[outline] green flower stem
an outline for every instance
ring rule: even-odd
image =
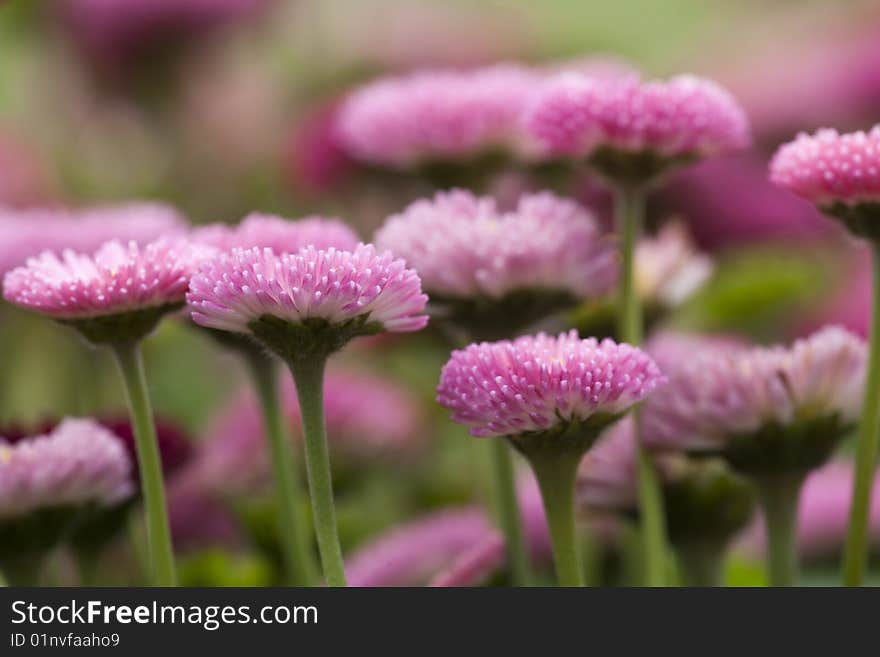
[[[619,336],[622,341],[635,345],[641,344],[643,337],[643,323],[641,306],[635,284],[635,249],[644,219],[644,194],[641,190],[621,187],[616,190],[615,209],[617,229],[621,243],[622,265],[619,317]],[[638,486],[641,527],[645,565],[645,583],[649,586],[663,586],[666,582],[668,545],[663,500],[658,477],[652,461],[640,440],[640,421],[636,413],[634,423],[638,446],[637,452]]]
[[[725,552],[725,545],[716,541],[695,539],[682,542],[676,545],[681,570],[684,580],[684,585],[692,587],[718,587],[722,585],[722,570]]]
[[[880,435],[880,240],[873,244],[873,279],[872,312],[867,377],[863,410],[859,426],[854,485],[843,562],[843,583],[847,586],[862,586],[867,562],[869,535],[869,515],[872,489],[874,481]]]
[[[176,577],[174,559],[167,510],[160,456],[141,352],[138,342],[116,344],[113,349],[125,388],[134,435],[140,470],[141,485],[147,525],[147,538],[152,569],[152,584],[160,586],[176,586]]]
[[[309,544],[309,532],[300,510],[301,491],[295,465],[291,438],[287,430],[279,399],[278,380],[278,369],[275,360],[255,351],[246,357],[250,371],[253,385],[260,403],[265,435],[269,450],[274,482],[274,491],[278,525],[283,545],[283,555],[288,582],[295,586],[306,586],[315,580],[316,566]]]
[[[804,479],[802,475],[763,476],[756,480],[761,507],[763,511],[767,537],[769,580],[770,586],[795,586],[798,576],[797,539],[797,515],[799,496]]]
[[[499,524],[505,537],[507,556],[513,584],[517,586],[528,586],[530,581],[529,576],[529,567],[516,492],[513,463],[513,454],[510,446],[501,440],[488,439],[490,452],[493,495]]]
[[[581,587],[585,583],[575,519],[575,481],[580,459],[578,455],[567,453],[554,453],[549,449],[526,455],[538,480],[551,537],[552,547],[559,585],[567,587]]]
[[[6,578],[2,570],[0,570],[0,588],[4,588],[8,586],[8,583]]]
[[[326,357],[316,357],[309,359],[295,359],[290,361],[289,365],[295,381],[299,402],[304,434],[306,465],[315,529],[325,581],[330,586],[346,586],[344,566],[336,522],[330,464],[327,443],[323,398],[324,373],[326,362]]]

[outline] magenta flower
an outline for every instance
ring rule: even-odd
[[[163,236],[168,237],[183,234],[185,223],[183,217],[172,207],[156,203],[139,202],[116,205],[99,206],[77,210],[57,209],[0,210],[0,274],[24,264],[28,258],[36,256],[45,251],[61,252],[67,249],[82,253],[93,253],[106,242],[116,240],[125,243],[132,241],[144,245]]]
[[[542,333],[509,341],[475,344],[454,352],[442,371],[437,397],[439,403],[452,412],[452,420],[469,427],[471,435],[483,437],[505,437],[529,462],[539,483],[552,539],[555,564],[560,583],[565,586],[583,586],[583,573],[575,537],[574,488],[578,464],[603,428],[616,421],[635,404],[641,401],[663,382],[663,377],[653,360],[637,348],[608,340],[580,339],[575,331],[554,338]]]
[[[671,382],[646,402],[643,417],[643,439],[652,446],[693,451],[717,451],[734,446],[743,435],[759,434],[767,426],[788,427],[815,420],[835,418],[843,426],[851,426],[857,419],[861,409],[866,363],[866,347],[861,339],[840,327],[828,327],[794,343],[791,347],[748,347],[728,341],[694,339],[688,342],[668,340],[649,349]],[[839,433],[828,428],[829,438],[839,439]]]
[[[752,479],[758,488],[768,531],[771,584],[779,586],[794,585],[798,573],[794,537],[798,499],[804,478],[813,470],[825,463],[844,437],[853,429],[861,413],[867,366],[867,349],[861,339],[839,327],[828,327],[788,347],[702,347],[696,343],[684,359],[680,345],[665,353],[653,351],[669,376],[671,383],[647,401],[643,416],[642,439],[650,446],[718,454]]]
[[[616,79],[602,79],[568,72],[547,83],[533,103],[526,120],[528,132],[551,151],[563,155],[587,158],[605,175],[614,180],[647,181],[676,163],[688,162],[742,148],[750,142],[746,116],[734,99],[714,82],[691,76],[679,76],[666,81],[641,81],[635,76]]]
[[[259,248],[270,248],[278,254],[287,253],[296,253],[309,245],[321,251],[331,248],[345,250],[354,250],[359,242],[357,235],[350,227],[340,220],[320,217],[308,217],[293,221],[274,215],[253,213],[245,217],[238,226],[229,226],[222,224],[214,224],[194,229],[191,234],[191,240],[224,250]]]
[[[443,369],[438,390],[438,402],[452,412],[452,419],[469,427],[471,435],[482,437],[495,436],[514,436],[565,429],[571,425],[609,420],[627,411],[630,407],[646,398],[665,379],[653,360],[638,348],[608,340],[582,339],[574,331],[554,337],[542,333],[509,341],[475,344],[454,353]]]
[[[161,239],[142,247],[133,241],[125,245],[117,241],[108,242],[92,256],[66,251],[59,255],[49,251],[29,260],[26,265],[8,272],[4,278],[4,297],[14,304],[61,321],[74,323],[91,341],[98,343],[142,336],[152,328],[161,315],[177,308],[184,302],[189,279],[198,261],[197,250],[184,241]],[[89,321],[110,318],[113,326]],[[123,321],[134,314],[138,315],[141,321]]]
[[[492,198],[475,196],[463,190],[454,190],[412,204],[403,213],[390,217],[375,236],[377,247],[393,252],[417,270],[432,300],[481,299],[497,300],[517,292],[532,292],[549,295],[562,293],[576,299],[590,298],[606,293],[615,282],[617,265],[613,244],[603,238],[594,217],[574,202],[554,196],[549,192],[522,196],[513,212],[501,212]]]
[[[187,296],[194,321],[202,326],[246,334],[252,333],[254,324],[266,316],[294,325],[301,325],[310,320],[321,320],[332,327],[347,328],[354,322],[359,332],[394,331],[416,331],[426,326],[427,316],[416,314],[423,310],[427,297],[421,293],[419,278],[412,270],[407,270],[402,260],[394,260],[388,252],[378,256],[373,245],[360,245],[352,251],[322,250],[309,247],[296,254],[276,254],[267,249],[237,249],[207,260],[193,279]]]
[[[811,136],[802,133],[793,141],[780,147],[770,164],[770,175],[772,182],[812,202],[825,212],[840,217],[853,232],[868,236],[878,234],[877,221],[880,205],[880,124],[868,132],[841,134],[832,129],[823,129]]]
[[[341,107],[338,122],[339,139],[344,149],[355,158],[371,164],[395,168],[408,168],[429,162],[470,159],[495,152],[522,153],[528,149],[518,128],[521,114],[541,75],[528,69],[509,65],[498,65],[470,71],[426,71],[395,78],[383,78],[355,91]]]
[[[0,520],[21,516],[43,509],[79,506],[92,503],[102,506],[115,506],[134,493],[132,474],[132,463],[119,439],[98,423],[85,419],[66,419],[50,433],[21,440],[11,445],[0,436]]]

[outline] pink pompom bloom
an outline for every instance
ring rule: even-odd
[[[795,140],[780,147],[770,165],[771,181],[820,206],[828,206],[838,202],[851,205],[867,202],[880,203],[880,124],[868,132],[860,131],[848,134],[840,134],[834,129],[821,129],[813,135],[799,134]]]
[[[276,254],[270,249],[237,249],[205,259],[198,274],[193,277],[187,297],[194,321],[201,326],[255,336],[278,353],[294,356],[299,338],[288,339],[290,331],[312,334],[330,332],[312,345],[324,353],[338,349],[351,337],[385,331],[402,332],[419,330],[427,324],[427,317],[421,314],[428,298],[422,294],[418,275],[388,253],[378,254],[373,246],[360,244],[352,251],[308,247],[295,254]]]
[[[874,238],[880,237],[880,128],[879,124],[866,133],[861,131],[842,135],[832,129],[823,129],[811,136],[801,133],[795,140],[780,147],[770,165],[770,177],[774,183],[812,202],[825,212],[842,220],[850,230],[857,234]]]
[[[123,242],[133,241],[143,245],[164,236],[168,237],[184,234],[185,220],[173,207],[157,203],[133,202],[116,205],[107,205],[73,210],[61,209],[0,210],[0,274],[21,265],[29,258],[46,251],[62,251],[66,249],[83,253],[93,253],[106,242],[114,239]]]
[[[617,270],[615,250],[610,242],[603,239],[594,216],[577,204],[547,192],[522,196],[513,212],[501,212],[491,197],[476,197],[467,191],[453,190],[412,204],[403,213],[390,217],[375,236],[376,245],[402,258],[419,272],[423,285],[432,299],[477,298],[499,299],[514,292],[562,293],[576,299],[590,298],[605,293],[615,282]]]
[[[455,352],[442,370],[437,399],[440,404],[451,411],[453,420],[469,427],[471,435],[480,437],[509,436],[550,431],[584,423],[600,425],[608,423],[648,396],[665,379],[653,360],[638,348],[608,340],[582,339],[574,331],[553,337],[542,333],[509,341],[475,344]]]
[[[702,452],[721,452],[742,463],[734,463],[746,469],[753,464],[753,457],[763,454],[761,467],[786,467],[809,469],[822,463],[844,434],[854,425],[860,413],[866,369],[866,346],[860,338],[839,327],[827,327],[789,347],[751,347],[693,341],[688,351],[681,346],[649,349],[670,379],[670,383],[647,401],[643,415],[643,440],[653,447]]]
[[[340,220],[320,217],[308,217],[293,221],[275,215],[252,213],[246,217],[236,226],[229,226],[222,224],[214,224],[197,228],[191,232],[191,239],[196,242],[209,245],[222,250],[258,248],[269,248],[278,253],[295,253],[308,246],[321,250],[332,248],[344,250],[352,250],[359,244],[359,239],[353,229]]]
[[[430,162],[469,159],[499,151],[523,152],[526,147],[518,125],[529,96],[542,76],[536,72],[512,65],[498,65],[469,71],[425,71],[394,78],[384,78],[356,90],[341,107],[338,119],[338,131],[340,144],[352,157],[373,164],[397,168],[407,168]]]
[[[23,439],[11,445],[0,436],[0,520],[18,517],[40,510],[94,504],[107,507],[119,504],[133,493],[132,464],[120,440],[98,423],[84,419],[66,419],[49,434]]]
[[[528,132],[551,151],[563,155],[588,158],[604,175],[615,180],[648,181],[671,166],[742,148],[749,143],[749,129],[745,114],[729,93],[711,81],[687,75],[678,76],[666,81],[641,81],[636,77],[604,79],[566,72],[547,83],[534,101],[525,120]]]
[[[161,239],[142,247],[132,241],[125,245],[117,241],[107,242],[92,257],[67,250],[60,255],[49,252],[28,260],[26,265],[7,273],[4,279],[4,296],[10,302],[61,321],[74,323],[93,342],[106,342],[123,337],[116,332],[138,332],[138,337],[152,329],[159,317],[183,304],[190,277],[198,261],[199,250],[185,241]],[[134,313],[142,317],[149,326],[145,326],[138,321],[120,322],[127,325],[113,328],[90,321],[105,318],[132,318]]]

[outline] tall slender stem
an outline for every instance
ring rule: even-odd
[[[549,453],[545,452],[527,455],[538,482],[550,532],[554,559],[559,585],[567,587],[577,587],[584,586],[584,576],[575,519],[575,483],[579,460],[577,456],[570,454]]]
[[[277,510],[277,520],[283,546],[283,555],[288,582],[293,585],[306,586],[314,580],[315,568],[314,558],[309,545],[309,533],[298,503],[301,498],[301,490],[296,471],[292,446],[279,400],[278,381],[278,368],[274,360],[255,351],[246,356],[255,390],[260,403],[266,440],[269,450],[274,482],[274,493]]]
[[[328,586],[345,586],[346,582],[335,514],[331,473],[326,434],[323,397],[324,372],[327,358],[317,357],[310,359],[291,360],[289,364],[296,384],[303,426],[307,474],[315,529],[324,576]]]
[[[529,586],[529,568],[517,498],[511,447],[502,440],[487,440],[490,445],[493,495],[499,524],[505,537],[508,562],[514,586]]]
[[[804,477],[799,475],[759,477],[756,481],[766,529],[769,576],[770,586],[793,586],[797,583],[798,575],[797,540],[797,515],[799,496]]]
[[[859,428],[854,482],[847,537],[845,546],[843,568],[843,583],[847,586],[859,586],[863,583],[868,553],[868,533],[870,508],[880,436],[880,241],[872,243],[873,278],[872,307],[868,367],[864,404]]]
[[[622,341],[635,345],[641,344],[643,337],[643,326],[642,311],[635,284],[635,248],[644,220],[644,194],[641,190],[627,187],[621,187],[616,190],[615,203],[616,224],[621,244],[622,262],[619,314],[619,336]],[[666,582],[668,545],[663,500],[658,477],[652,461],[640,439],[640,422],[637,412],[634,421],[637,443],[637,461],[639,502],[645,571],[645,583],[649,586],[663,586]]]
[[[722,571],[725,549],[725,544],[709,539],[696,539],[679,542],[676,547],[685,585],[692,587],[717,587],[722,585]]]
[[[160,455],[140,347],[137,342],[115,345],[113,349],[125,388],[137,451],[147,527],[147,540],[149,547],[153,584],[161,586],[176,586],[176,576],[172,544],[168,518]]]

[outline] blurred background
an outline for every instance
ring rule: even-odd
[[[714,78],[731,90],[749,113],[756,141],[751,151],[703,164],[678,175],[650,201],[652,222],[680,219],[717,263],[710,281],[667,319],[671,326],[740,332],[762,342],[790,339],[826,322],[838,322],[864,334],[868,323],[869,270],[866,255],[805,203],[766,183],[766,162],[777,145],[802,129],[865,129],[880,120],[880,5],[877,1],[641,0],[444,0],[63,0],[0,2],[0,207],[80,206],[141,198],[172,203],[194,223],[231,222],[254,210],[295,217],[318,213],[343,217],[366,239],[388,214],[430,191],[423,181],[380,177],[349,159],[333,140],[333,111],[350,88],[379,75],[439,67],[470,67],[504,61],[543,64],[589,58],[634,67],[657,77],[686,71]],[[350,348],[340,360],[346,376],[382,377],[409,410],[399,440],[379,469],[342,468],[337,475],[343,542],[349,548],[429,509],[482,499],[467,441],[432,400],[437,377],[448,352],[427,334]],[[105,355],[86,351],[68,331],[2,304],[0,308],[0,422],[26,432],[63,415],[123,416],[125,403]],[[169,320],[145,346],[155,411],[184,438],[180,459],[197,458],[202,444],[233,425],[244,387],[235,361],[180,323]],[[182,569],[186,584],[271,583],[276,574],[270,514],[249,491],[244,509],[212,514],[203,507],[181,508],[179,543],[192,546]],[[587,177],[563,190],[602,212],[607,201]],[[731,583],[760,583],[760,567],[742,556],[731,565]],[[818,563],[808,573],[812,583],[832,582],[836,568]],[[115,581],[129,581],[123,557]],[[351,433],[367,431],[355,421]]]

